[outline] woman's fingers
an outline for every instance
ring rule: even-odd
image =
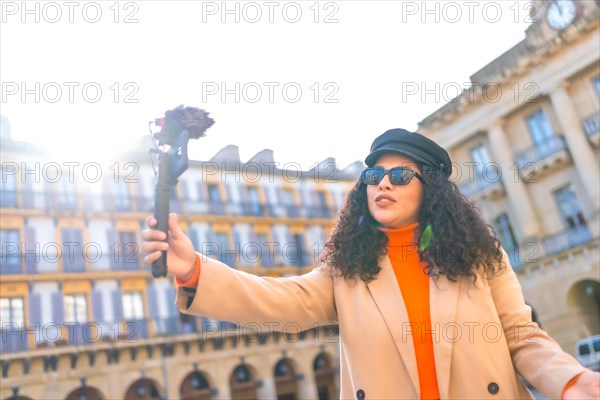
[[[181,229],[178,225],[178,218],[176,214],[174,213],[170,213],[168,219],[169,232],[171,236],[172,239],[177,240],[181,238],[184,235]]]
[[[152,263],[162,256],[162,252],[160,251],[155,251],[146,255],[143,260],[147,265],[152,265]]]
[[[144,253],[150,253],[154,251],[164,251],[168,250],[168,243],[164,242],[156,241],[151,241],[149,242],[143,242],[141,248]]]
[[[163,241],[166,239],[166,235],[164,232],[154,229],[146,229],[142,231],[141,236],[144,241]]]
[[[146,224],[148,227],[152,227],[156,225],[157,224],[157,220],[152,216],[148,216],[146,219]]]

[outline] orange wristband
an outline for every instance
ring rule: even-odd
[[[185,282],[181,281],[178,277],[175,277],[175,284],[180,287],[196,288],[198,284],[199,280],[200,272],[200,258],[198,254],[196,253],[195,265],[195,269],[194,273],[191,278],[187,281]]]
[[[561,399],[565,398],[564,397],[565,392],[574,385],[575,385],[580,377],[584,372],[581,372],[568,381],[563,390],[561,394]]]

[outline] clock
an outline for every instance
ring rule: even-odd
[[[576,16],[577,12],[577,8],[575,2],[572,0],[551,0],[546,11],[546,19],[549,26],[554,29],[558,30],[562,30],[568,27],[572,23]]]

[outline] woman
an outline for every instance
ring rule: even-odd
[[[295,323],[306,329],[318,323],[339,323],[342,399],[533,398],[517,377],[517,372],[552,399],[598,398],[600,393],[599,374],[584,369],[531,320],[531,309],[524,302],[520,286],[504,251],[470,202],[461,196],[455,184],[448,180],[453,169],[447,152],[427,137],[401,129],[393,129],[376,138],[365,161],[368,167],[349,194],[322,256],[322,265],[306,275],[289,278],[261,278],[238,271],[194,252],[191,243],[178,226],[175,214],[169,218],[170,235],[168,245],[162,232],[148,228],[142,233],[146,264],[151,265],[160,255],[160,250],[168,250],[169,270],[178,283],[177,303],[182,312],[242,323],[263,322]],[[157,223],[150,217],[147,224],[151,228]]]

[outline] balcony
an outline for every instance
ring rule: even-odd
[[[471,182],[464,183],[459,186],[460,192],[464,195],[474,200],[482,198],[496,199],[505,194],[501,178],[493,180],[480,176],[478,176]]]
[[[0,196],[4,208],[21,208],[27,210],[39,210],[46,213],[51,212],[73,215],[84,212],[103,213],[137,212],[147,214],[152,213],[154,208],[154,199],[150,197],[142,197],[128,198],[113,196],[95,196],[88,194],[66,196],[62,194],[53,192],[15,191],[3,191]],[[228,202],[211,202],[207,200],[192,200],[170,199],[170,210],[176,212],[199,215],[246,216],[286,218],[331,218],[337,210],[331,208],[325,204],[307,206],[292,204],[280,204],[241,202],[232,203]]]
[[[212,203],[205,201],[185,200],[181,201],[183,212],[190,214],[211,215],[221,215],[250,216],[263,217],[268,216],[278,218],[331,218],[334,214],[336,210],[331,210],[327,205],[311,206],[299,206],[294,204],[290,205],[274,204],[250,203],[243,202],[229,203],[224,202],[218,203]]]
[[[62,256],[63,266],[63,272],[72,273],[80,273],[86,271],[86,259],[80,254],[68,254],[67,252],[63,252]]]
[[[308,218],[322,218],[326,219],[332,217],[332,213],[328,206],[324,204],[320,205],[312,206],[305,206],[300,208],[300,212],[299,217]]]
[[[22,324],[11,322],[3,322],[0,331],[0,353],[2,354],[12,352],[23,351],[29,348],[27,339],[28,335]]]
[[[0,207],[3,208],[17,208],[18,206],[17,196],[17,192],[13,190],[4,190],[3,192],[2,190],[2,194],[0,197]]]
[[[18,274],[22,273],[22,268],[20,256],[17,254],[8,254],[2,253],[0,256],[1,261],[0,262],[0,275],[9,274]]]
[[[102,249],[107,253],[99,257],[87,257],[79,254],[59,256],[58,254],[51,254],[47,252],[32,252],[15,254],[7,254],[1,255],[2,261],[0,264],[0,274],[5,275],[26,273],[27,274],[61,273],[77,273],[105,271],[136,271],[146,269],[142,267],[141,255],[137,249],[129,254],[125,254],[119,255],[107,249]],[[25,265],[25,270],[21,269],[22,261]]]
[[[542,239],[542,242],[545,249],[546,255],[552,255],[567,249],[590,242],[593,238],[592,235],[587,226],[580,226],[576,228],[567,229],[557,233],[548,236]]]
[[[525,182],[529,182],[534,183],[549,173],[561,169],[572,162],[567,146],[566,142],[563,136],[554,136],[542,144],[537,144],[522,152],[517,156],[517,160],[521,175]]]
[[[46,212],[51,211],[63,213],[88,212],[129,212],[134,211],[134,204],[139,211],[151,211],[153,208],[153,199],[145,198],[142,199],[138,198],[132,199],[128,197],[104,195],[99,196],[86,193],[80,195],[74,194],[68,194],[46,191],[34,191],[26,190],[20,192],[8,192],[9,196],[5,198],[5,191],[2,192],[2,207],[22,208],[28,210],[41,210]],[[22,200],[19,205],[17,201],[18,193],[22,194]]]
[[[596,147],[600,147],[600,112],[597,112],[584,119],[583,124],[583,128],[589,139],[592,144]]]

